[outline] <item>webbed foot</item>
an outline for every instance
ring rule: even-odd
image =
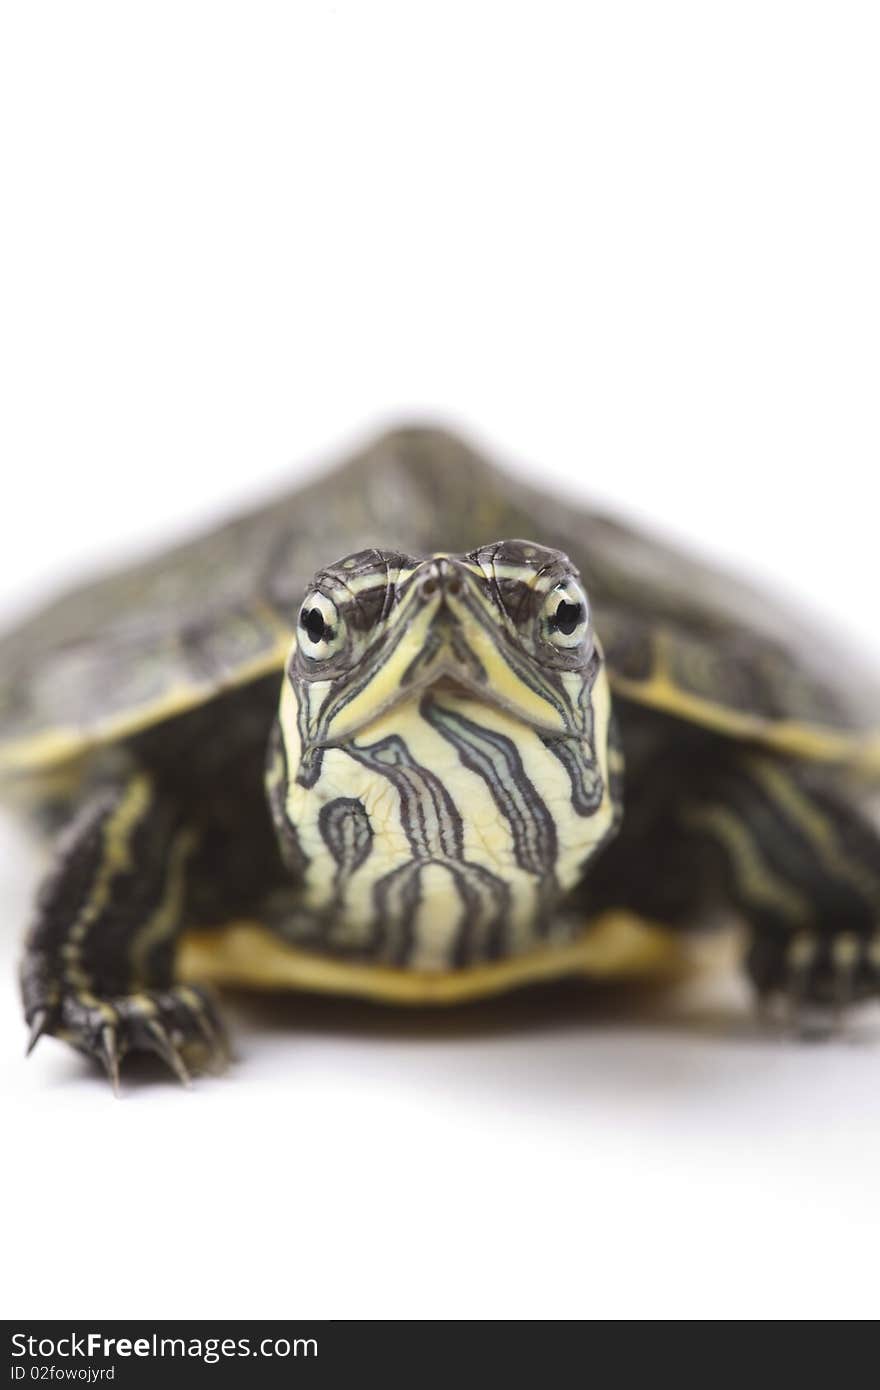
[[[112,997],[99,997],[86,990],[67,989],[53,1002],[50,997],[26,1014],[30,1033],[27,1050],[29,1054],[43,1035],[55,1036],[67,1041],[101,1065],[118,1094],[120,1065],[125,1057],[135,1052],[151,1053],[161,1058],[182,1084],[189,1085],[193,1073],[220,1070],[228,1060],[228,1050],[223,1027],[211,995],[197,986],[180,984],[165,988],[145,990]]]
[[[762,937],[755,941],[748,956],[747,970],[756,988],[760,1007],[766,1012],[772,1004],[781,1000],[788,1029],[806,1040],[827,1038],[840,1031],[847,1009],[854,1004],[880,995],[880,930],[869,934],[845,931],[820,933],[804,930],[784,939]]]

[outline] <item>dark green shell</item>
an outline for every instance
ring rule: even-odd
[[[87,749],[167,718],[283,665],[304,588],[315,570],[343,554],[374,545],[420,553],[465,551],[498,537],[524,536],[566,550],[583,573],[616,692],[734,736],[755,737],[799,755],[880,766],[877,690],[823,638],[796,632],[790,615],[738,582],[651,538],[563,502],[498,471],[458,439],[440,430],[408,429],[388,433],[339,468],[181,546],[69,592],[0,640],[0,772],[23,773],[55,766]]]

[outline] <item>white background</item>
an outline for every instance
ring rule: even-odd
[[[880,658],[877,624],[880,37],[876,6],[842,3],[631,4],[484,3],[13,3],[0,11],[2,610],[18,610],[83,569],[206,521],[399,416],[442,416],[570,495],[593,495],[743,567],[807,603]],[[308,999],[232,1006],[239,1060],[230,1075],[183,1092],[142,1075],[127,1082],[121,1102],[79,1059],[48,1040],[25,1067],[11,962],[38,868],[33,853],[13,827],[0,840],[4,941],[2,1020],[5,1314],[19,1316],[875,1316],[880,1162],[880,1010],[863,1012],[851,1037],[813,1048],[762,1036],[736,979],[668,1001],[600,1001],[568,989],[438,1019]]]

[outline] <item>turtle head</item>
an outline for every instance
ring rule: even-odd
[[[304,597],[284,681],[269,773],[270,797],[282,846],[303,884],[304,902],[328,949],[348,949],[416,968],[444,969],[526,949],[551,932],[552,907],[582,874],[585,859],[607,838],[615,817],[607,767],[610,699],[586,591],[566,555],[527,541],[504,541],[461,555],[438,554],[425,558],[371,548],[319,571]]]

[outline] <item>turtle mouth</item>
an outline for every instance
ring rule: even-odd
[[[427,683],[423,688],[423,693],[435,694],[458,699],[465,698],[477,698],[490,705],[495,703],[484,688],[459,676],[450,674],[440,675],[436,680]]]
[[[435,699],[440,703],[467,703],[502,712],[524,728],[547,734],[559,734],[560,730],[549,718],[545,721],[535,718],[523,710],[515,700],[505,698],[504,694],[492,688],[486,680],[477,680],[461,669],[435,668],[430,674],[404,684],[355,725],[346,730],[344,735],[324,740],[325,746],[341,746],[363,735],[397,711]]]

